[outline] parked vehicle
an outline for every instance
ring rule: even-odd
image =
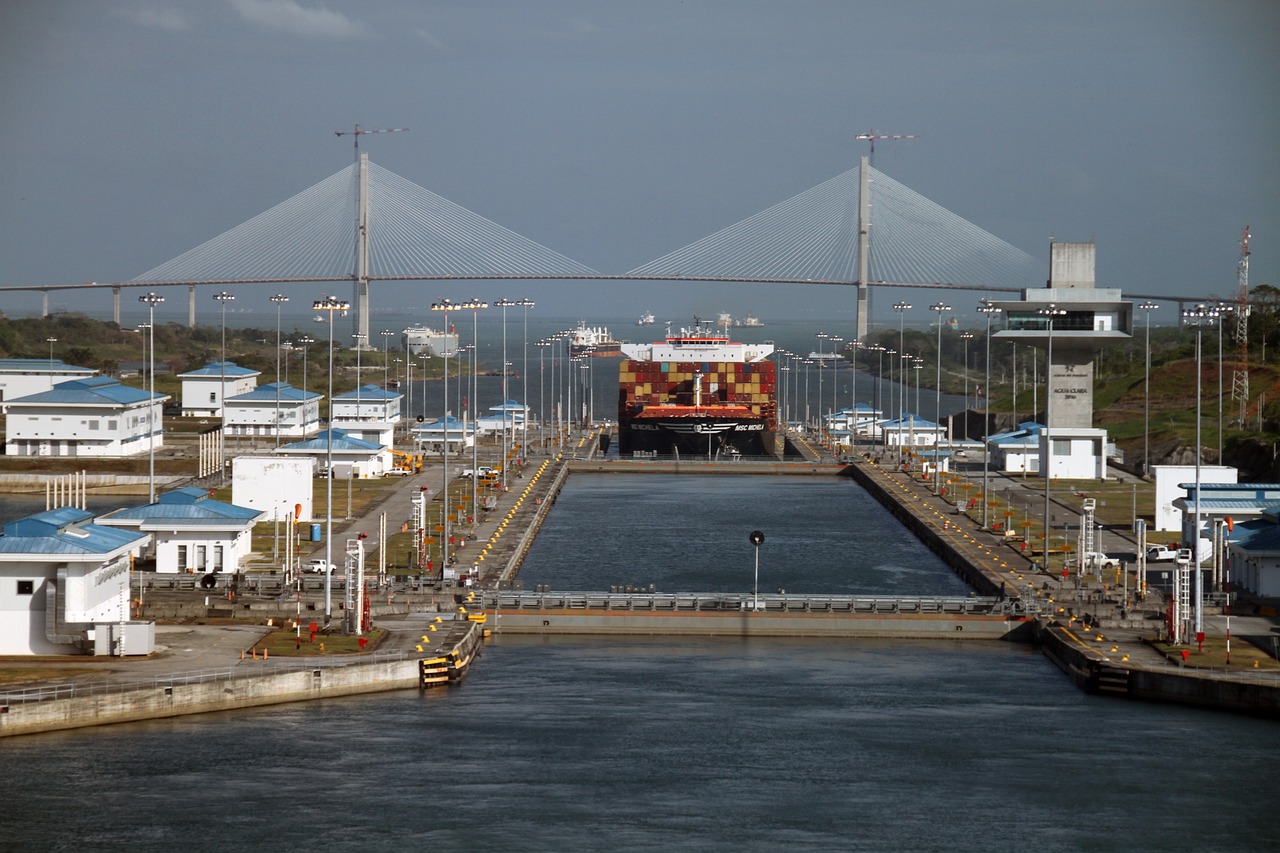
[[[460,475],[462,478],[471,478],[477,475],[477,472],[480,477],[486,477],[494,473],[494,468],[487,466],[480,466],[479,468],[475,469],[468,468],[463,470]]]
[[[308,573],[323,573],[326,571],[325,567],[328,566],[328,572],[333,572],[336,567],[332,564],[327,562],[323,559],[311,559],[304,567],[304,571]]]
[[[1147,563],[1158,562],[1172,562],[1176,560],[1178,553],[1178,549],[1161,546],[1152,546],[1147,549],[1146,556]]]

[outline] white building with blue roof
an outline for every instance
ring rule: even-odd
[[[1016,429],[1000,433],[990,434],[986,439],[990,454],[990,461],[994,470],[1006,473],[1020,473],[1039,472],[1039,461],[1040,435],[1044,429],[1043,425],[1032,421],[1027,421],[1019,424]]]
[[[163,405],[170,397],[126,386],[114,378],[92,376],[58,384],[51,390],[12,400],[0,406],[6,415],[6,455],[25,457],[48,456],[59,457],[120,457],[146,453],[153,447],[163,447]]]
[[[474,425],[447,415],[432,422],[420,424],[412,429],[414,446],[419,452],[443,455],[447,444],[449,454],[457,454],[471,447],[475,441],[476,433]]]
[[[900,418],[887,419],[880,422],[879,427],[885,445],[895,447],[931,447],[946,441],[946,427],[915,414],[907,412]]]
[[[320,394],[295,388],[288,383],[272,382],[255,388],[249,392],[226,397],[224,428],[230,436],[275,436],[302,437],[320,427]]]
[[[222,417],[222,400],[250,392],[256,387],[260,372],[240,366],[232,362],[215,362],[179,375],[182,381],[181,414],[185,417]]]
[[[235,573],[252,549],[251,535],[254,524],[263,515],[262,511],[214,500],[205,489],[187,487],[161,494],[154,503],[117,510],[97,519],[99,525],[151,534],[152,546],[142,557],[154,560],[156,573]]]
[[[350,435],[389,446],[393,444],[395,427],[401,420],[401,394],[371,384],[367,384],[340,395],[335,395],[331,402],[331,425]]]
[[[65,364],[62,360],[47,359],[0,358],[0,403],[10,400],[48,391],[59,383],[88,378],[97,374],[97,370]]]
[[[323,474],[331,452],[333,463],[332,476],[336,479],[362,479],[383,477],[393,467],[391,451],[383,445],[351,436],[339,429],[322,430],[314,437],[277,448],[275,453],[289,457],[308,457],[315,460],[316,470]]]
[[[523,427],[527,414],[527,406],[514,400],[508,399],[504,403],[489,407],[489,411],[494,413],[477,419],[476,426],[481,434],[500,434],[505,431],[520,431]]]
[[[0,655],[49,655],[84,654],[93,652],[147,654],[153,650],[154,634],[149,623],[129,623],[136,631],[117,632],[120,625],[128,621],[130,606],[130,572],[132,557],[140,552],[150,538],[147,534],[95,524],[91,512],[68,507],[35,514],[3,525],[0,529]],[[124,648],[110,642],[125,638]]]

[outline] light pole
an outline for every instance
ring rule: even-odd
[[[395,333],[390,330],[381,330],[380,335],[384,341],[384,390],[389,390],[389,355],[388,348],[390,339]]]
[[[964,404],[966,412],[970,404],[968,375],[969,367],[968,357],[969,351],[969,342],[976,336],[971,332],[965,332],[960,335],[964,345],[964,367],[963,371],[964,387]]]
[[[1202,573],[1200,568],[1201,478],[1201,400],[1202,328],[1207,325],[1213,326],[1221,315],[1216,307],[1198,304],[1193,308],[1183,310],[1182,316],[1186,325],[1194,326],[1196,330],[1196,417],[1195,440],[1195,494],[1193,514],[1191,553],[1191,564],[1195,577],[1195,631],[1198,639],[1203,630],[1202,612],[1203,586]]]
[[[833,396],[833,406],[831,416],[832,420],[829,423],[829,440],[833,446],[832,449],[834,453],[834,447],[835,439],[831,429],[834,424],[834,420],[838,406],[838,374],[837,369],[839,365],[838,356],[838,350],[839,344],[843,342],[843,337],[833,335],[828,338],[832,342],[833,368],[833,376],[831,381]]]
[[[227,302],[235,300],[235,296],[225,291],[214,294],[214,299],[220,304],[221,314],[221,339],[219,407],[222,424],[219,459],[220,465],[220,482],[225,484],[226,473],[225,440],[227,421],[225,377],[226,365],[226,353],[225,348],[226,328],[225,315]]]
[[[301,347],[303,356],[304,368],[303,385],[304,399],[308,391],[308,354],[309,346],[317,341],[309,335],[303,334],[297,340],[297,344]]]
[[[1051,401],[1052,344],[1055,318],[1067,314],[1066,310],[1059,308],[1052,302],[1037,310],[1037,313],[1046,319],[1048,335],[1047,340],[1046,370],[1047,382],[1044,434],[1045,446],[1042,468],[1042,473],[1045,479],[1044,505],[1043,556],[1043,570],[1048,573],[1049,565],[1050,506],[1050,487],[1052,476]],[[1085,555],[1079,555],[1082,570]]]
[[[551,346],[551,342],[544,339],[537,341],[535,345],[539,351],[539,442],[544,454],[546,449],[545,436],[545,403],[544,392],[545,388],[544,359],[546,348]]]
[[[459,308],[473,310],[473,342],[472,346],[473,358],[471,373],[471,406],[473,414],[471,419],[472,435],[472,503],[471,501],[473,530],[480,517],[477,504],[478,498],[478,387],[477,383],[478,365],[478,311],[489,307],[487,302],[481,301],[474,297],[460,304]]]
[[[350,309],[350,303],[331,296],[313,302],[313,310],[326,312],[328,316],[329,333],[328,352],[328,403],[329,407],[326,430],[326,520],[325,571],[325,621],[326,627],[330,624],[332,611],[332,526],[333,514],[332,510],[333,494],[333,428],[332,424],[333,384],[334,313],[341,312],[344,317]]]
[[[1146,312],[1145,362],[1144,371],[1144,445],[1143,468],[1142,472],[1144,476],[1149,474],[1150,464],[1149,441],[1149,380],[1151,364],[1150,336],[1151,320],[1151,311],[1159,307],[1157,303],[1147,301],[1137,305],[1138,309]]]
[[[1223,358],[1222,323],[1218,321],[1218,354],[1217,358],[1218,382],[1217,429],[1217,464],[1222,466],[1223,442]],[[1234,310],[1234,306],[1218,301],[1213,307],[1219,317]]]
[[[139,301],[147,305],[149,313],[148,339],[149,361],[148,369],[150,398],[148,410],[149,456],[149,503],[154,504],[156,500],[155,477],[155,435],[154,412],[155,401],[154,380],[154,312],[156,304],[164,302],[164,297],[153,292],[150,292],[139,297]]]
[[[51,366],[54,360],[53,345],[58,341],[58,337],[47,337],[46,341],[49,345],[49,359]]]
[[[528,399],[527,371],[528,365],[527,351],[528,343],[528,309],[535,306],[535,302],[526,298],[517,302],[518,305],[524,308],[524,322],[522,352],[522,426],[521,457],[527,457],[527,424],[529,408]]]
[[[941,427],[940,403],[941,381],[941,339],[943,323],[943,315],[952,310],[951,306],[940,302],[930,306],[930,310],[934,311],[937,316],[937,360],[935,398],[935,420],[937,427]],[[938,437],[940,432],[935,429],[934,454],[934,491],[936,496],[940,488],[940,464],[941,458]]]
[[[445,298],[431,305],[431,310],[442,312],[445,341],[443,404],[442,424],[444,429],[443,458],[443,524],[441,578],[449,564],[450,524],[449,468],[448,381],[449,370],[447,358],[447,337],[449,333],[448,312],[456,306]],[[425,400],[426,394],[424,385],[424,420],[425,418]],[[473,481],[477,473],[473,470]]]
[[[355,349],[357,358],[356,379],[356,397],[355,418],[357,422],[363,422],[363,417],[361,395],[362,382],[361,363],[361,352],[367,345],[367,335],[360,333],[354,333],[352,336],[355,342]]]
[[[503,298],[495,301],[494,306],[502,309],[502,449],[501,482],[503,492],[507,490],[508,443],[507,426],[508,377],[507,358],[507,336],[506,332],[507,308],[519,306],[517,302]]]
[[[749,535],[749,541],[754,546],[755,560],[753,587],[753,612],[759,611],[758,596],[759,553],[759,549],[765,539],[763,532],[758,530],[753,530]]]
[[[288,301],[288,297],[281,294],[275,294],[270,297],[270,301],[277,307],[277,330],[275,383],[276,389],[275,418],[274,431],[276,448],[280,446],[280,432],[281,426],[280,407],[281,357],[281,313],[282,305]]]
[[[990,386],[991,364],[991,323],[993,315],[1000,313],[1003,309],[984,301],[977,310],[986,316],[986,374],[984,388],[984,426],[982,431],[984,448],[982,503],[982,529],[988,529],[989,477],[989,461],[990,404],[991,392]]]
[[[905,408],[903,397],[905,389],[901,380],[906,378],[905,370],[900,370],[898,397],[898,422],[899,428],[898,457],[899,467],[901,466],[902,452],[901,430],[903,416]],[[912,305],[904,301],[898,301],[891,307],[899,313],[900,325],[899,345],[898,352],[905,353],[904,335],[905,331],[905,311],[911,309]]]
[[[824,332],[820,332],[815,335],[818,341],[818,415],[818,432],[820,438],[822,433],[823,419],[821,411],[823,403],[823,376],[825,357],[825,351],[823,343],[829,336]]]

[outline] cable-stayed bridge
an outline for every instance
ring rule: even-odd
[[[833,284],[858,287],[857,337],[868,331],[870,286],[894,286],[1013,292],[1044,283],[1045,264],[954,214],[861,161],[859,166],[681,249],[619,274],[598,271],[518,234],[373,163],[363,154],[356,163],[222,234],[124,283],[0,287],[45,292],[52,290],[112,287],[118,323],[120,288],[189,287],[188,321],[195,324],[195,291],[197,286],[305,282],[352,282],[356,332],[368,336],[370,281],[543,280],[695,281],[792,285]]]

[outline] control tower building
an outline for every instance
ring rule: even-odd
[[[1120,290],[1095,287],[1095,244],[1055,242],[1050,245],[1050,277],[1046,288],[1024,290],[1022,301],[993,303],[1005,312],[1005,328],[995,334],[996,338],[1047,350],[1048,389],[1045,407],[1046,430],[1042,432],[1038,471],[1053,478],[1104,479],[1106,475],[1107,432],[1093,427],[1094,355],[1102,346],[1131,338],[1133,330],[1133,304],[1122,300]]]

